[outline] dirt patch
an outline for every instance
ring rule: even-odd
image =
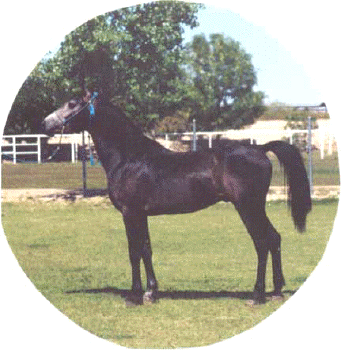
[[[82,201],[90,201],[96,203],[109,201],[107,189],[95,189],[87,190],[84,197],[83,190],[45,189],[1,189],[1,201],[6,202],[40,201],[65,201],[69,202]],[[313,197],[315,199],[338,199],[340,195],[340,186],[314,186]],[[267,198],[268,201],[277,200],[287,200],[287,195],[285,187],[279,186],[271,186]]]
[[[87,190],[84,196],[83,190],[74,190],[52,189],[1,189],[1,200],[4,202],[12,202],[35,201],[47,201],[45,202],[54,201],[66,201],[73,202],[82,200],[83,201],[90,201],[97,202],[104,201],[108,200],[107,189],[97,189]]]

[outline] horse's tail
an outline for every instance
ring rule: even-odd
[[[284,168],[285,173],[289,189],[288,194],[288,203],[291,208],[291,214],[296,228],[301,232],[305,231],[306,225],[306,218],[311,209],[312,203],[311,205],[310,187],[305,167],[302,158],[298,149],[294,146],[282,141],[273,141],[261,146],[265,152],[272,151],[277,157],[280,163]]]

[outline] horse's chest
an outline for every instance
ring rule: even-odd
[[[134,175],[127,177],[119,177],[110,179],[109,184],[109,196],[112,202],[117,209],[121,211],[125,207],[133,207],[137,209],[141,209],[144,205],[151,190],[151,185],[149,179],[145,176],[139,176]]]

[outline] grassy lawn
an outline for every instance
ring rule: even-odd
[[[2,164],[2,188],[8,189],[21,188],[45,188],[68,189],[77,189],[82,188],[83,184],[82,179],[82,163],[73,164],[64,162],[66,163],[24,164]],[[106,188],[106,178],[105,173],[102,167],[98,165],[94,166],[87,166],[87,184],[88,188]]]
[[[2,203],[2,221],[5,233],[12,249],[24,271],[42,294],[67,316],[85,329],[105,339],[127,347],[152,348],[168,348],[206,345],[226,339],[252,327],[268,316],[282,305],[284,301],[270,301],[264,305],[251,308],[244,304],[255,284],[256,254],[251,241],[232,206],[224,204],[218,204],[208,209],[193,214],[155,217],[149,218],[155,271],[158,278],[161,294],[159,302],[151,306],[127,308],[122,297],[131,285],[130,269],[124,228],[120,214],[107,202],[95,205],[89,202],[61,203],[57,202],[45,204],[32,201],[29,205],[22,203]],[[330,235],[337,208],[337,202],[316,202],[312,213],[309,217],[307,233],[301,234],[295,232],[285,203],[268,203],[268,214],[276,228],[282,233],[283,266],[287,284],[284,289],[286,298],[290,298],[308,277],[321,258]],[[272,277],[269,271],[267,278],[267,291],[272,291]]]
[[[336,152],[330,156],[325,156],[325,158],[321,160],[318,152],[314,152],[312,160],[313,176],[313,186],[331,186],[340,185],[340,176],[338,156]],[[268,157],[269,155],[273,165],[273,170],[272,185],[277,186],[283,185],[283,169],[280,168],[277,158],[269,152]],[[305,165],[308,173],[308,157],[306,153],[302,154]]]
[[[77,189],[82,188],[83,184],[82,179],[82,167],[81,163],[76,164],[68,163],[25,164],[2,164],[2,188],[8,189],[15,188],[49,188],[72,189]],[[313,167],[313,175],[314,185],[320,186],[339,185],[340,179],[337,154],[326,156],[324,160],[320,159],[318,154],[314,152]],[[98,165],[94,166],[87,166],[87,186],[94,189],[106,187],[106,180],[105,173],[101,166]],[[273,174],[272,185],[281,186],[284,182],[284,177],[283,172],[280,168],[276,157],[270,154],[273,164]],[[307,165],[307,158],[305,162]]]

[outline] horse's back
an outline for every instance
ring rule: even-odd
[[[109,187],[110,197],[117,208],[122,211],[124,207],[133,207],[150,215],[194,212],[212,205],[221,200],[236,203],[246,199],[259,198],[265,198],[269,186],[271,175],[271,163],[262,150],[256,147],[234,144],[229,147],[196,152],[178,153],[156,153],[125,162],[120,169],[115,172],[115,176],[109,180]]]

